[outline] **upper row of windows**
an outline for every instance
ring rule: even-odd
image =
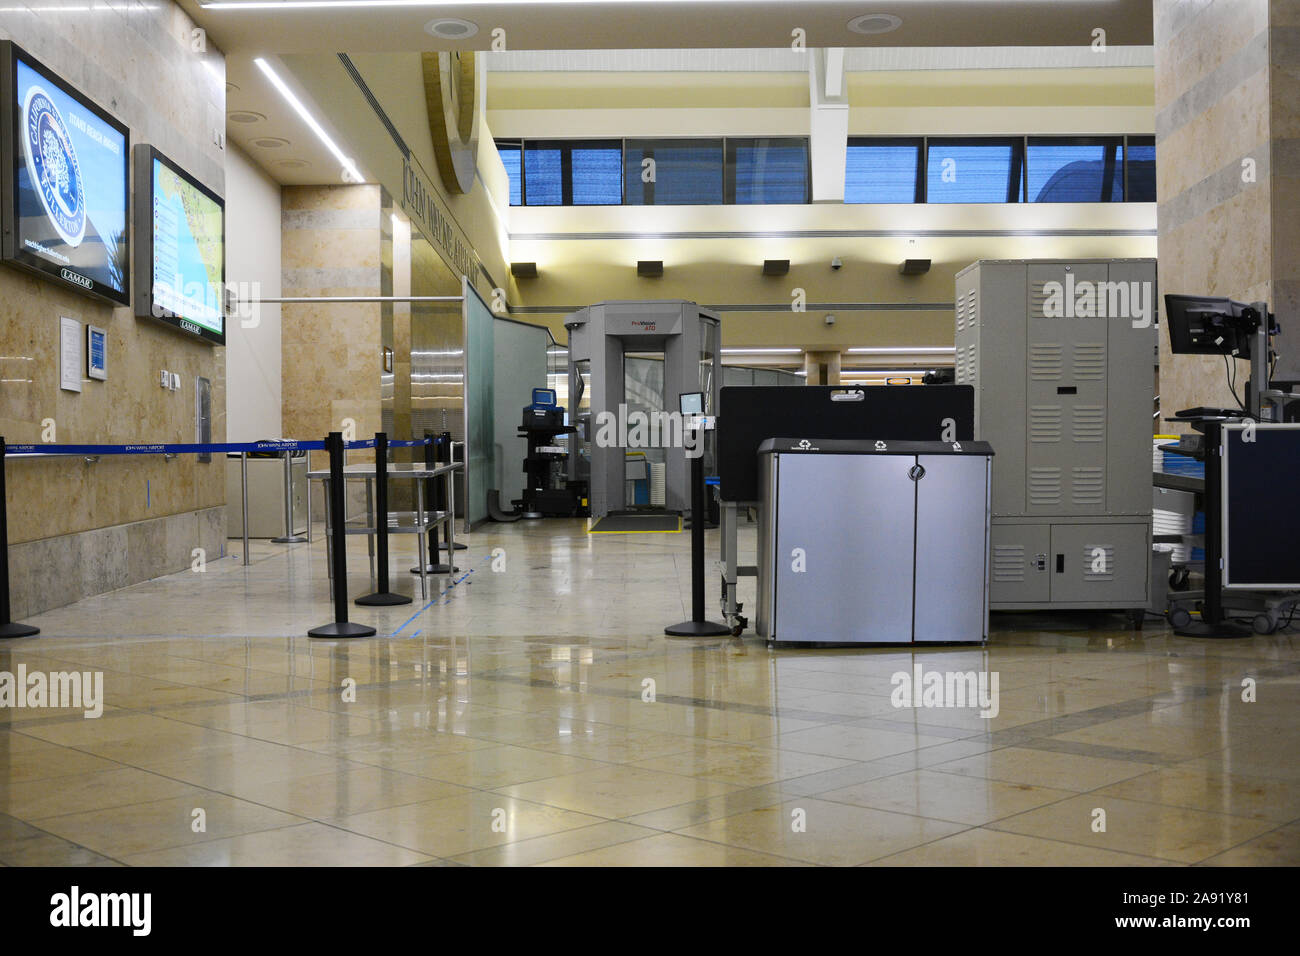
[[[849,138],[846,161],[845,203],[1155,202],[1155,144],[1152,136],[1036,137],[981,137]],[[797,204],[810,202],[808,138],[724,138],[708,139],[498,140],[496,144],[510,178],[510,205],[584,205]]]

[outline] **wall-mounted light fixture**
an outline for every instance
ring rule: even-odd
[[[765,259],[763,264],[762,273],[765,276],[783,276],[789,274],[790,260],[786,259]]]
[[[510,267],[511,275],[516,278],[538,278],[538,271],[536,262],[511,262]]]
[[[637,265],[637,275],[640,277],[652,278],[653,277],[662,277],[664,273],[664,266],[662,260],[638,260]]]
[[[919,275],[927,273],[930,269],[931,265],[931,259],[909,259],[900,264],[898,272],[902,275]]]

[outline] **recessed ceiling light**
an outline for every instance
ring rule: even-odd
[[[477,34],[479,29],[478,25],[470,21],[459,18],[439,18],[426,24],[424,30],[434,36],[445,39],[463,39],[471,37]]]
[[[282,159],[277,161],[273,164],[279,167],[289,169],[297,169],[304,168],[310,165],[308,161],[297,159]]]
[[[898,29],[902,24],[901,18],[892,14],[876,13],[856,17],[847,24],[849,30],[866,35],[884,34]]]
[[[281,148],[291,144],[287,139],[276,137],[263,137],[252,140],[252,144],[261,148],[272,149]]]
[[[249,124],[265,120],[267,116],[255,111],[236,110],[228,113],[228,119],[232,122],[244,124]]]

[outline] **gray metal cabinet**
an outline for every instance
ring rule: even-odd
[[[1051,524],[1031,524],[999,523],[993,522],[990,531],[991,550],[990,603],[993,607],[1010,602],[1045,604],[1051,601],[1051,576],[1049,558],[1051,547]]]
[[[922,455],[916,456],[923,476],[916,481],[914,603],[912,639],[917,642],[956,642],[973,640],[972,635],[985,636],[987,628],[987,558],[989,458],[982,455]]]
[[[760,446],[759,606],[756,631],[770,640],[788,642],[859,643],[979,642],[987,637],[988,500],[990,448],[982,443],[817,441],[772,439]]]
[[[956,383],[975,385],[976,437],[998,449],[993,464],[990,598],[992,609],[1145,608],[1149,581],[1151,507],[1150,446],[1152,432],[1154,311],[1157,298],[1155,260],[980,260],[960,272],[956,279]],[[1079,569],[1077,550],[1086,545],[1113,549],[1112,571],[1088,577]],[[1065,571],[1056,572],[1057,554],[1065,554]],[[1042,555],[1049,555],[1050,568],[1042,568]]]
[[[1144,575],[1149,571],[1146,557],[1150,552],[1149,526],[1142,524],[1054,524],[1051,529],[1051,549],[1049,559],[1052,601],[1084,607],[1117,607],[1146,601],[1149,583]]]
[[[283,457],[248,459],[249,536],[253,538],[275,538],[285,534],[284,499],[285,493]],[[238,456],[227,458],[226,490],[227,494],[227,533],[230,538],[241,537],[243,533],[241,466]],[[292,460],[291,471],[293,534],[307,533],[307,459],[305,454]]]

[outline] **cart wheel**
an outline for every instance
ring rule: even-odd
[[[1131,609],[1127,611],[1127,619],[1130,627],[1139,630],[1143,629],[1146,613],[1144,609]]]
[[[1181,629],[1186,627],[1190,624],[1192,619],[1190,613],[1184,608],[1173,608],[1167,613],[1167,617],[1171,626],[1176,629]]]
[[[744,629],[743,625],[736,623],[731,626],[730,635],[733,637],[740,637]]]
[[[1255,633],[1261,635],[1266,635],[1271,634],[1276,630],[1278,622],[1275,618],[1268,614],[1260,614],[1253,617],[1252,626]]]
[[[1177,591],[1184,591],[1188,590],[1189,584],[1189,572],[1187,568],[1178,568],[1170,572],[1169,579],[1169,585],[1172,590]]]

